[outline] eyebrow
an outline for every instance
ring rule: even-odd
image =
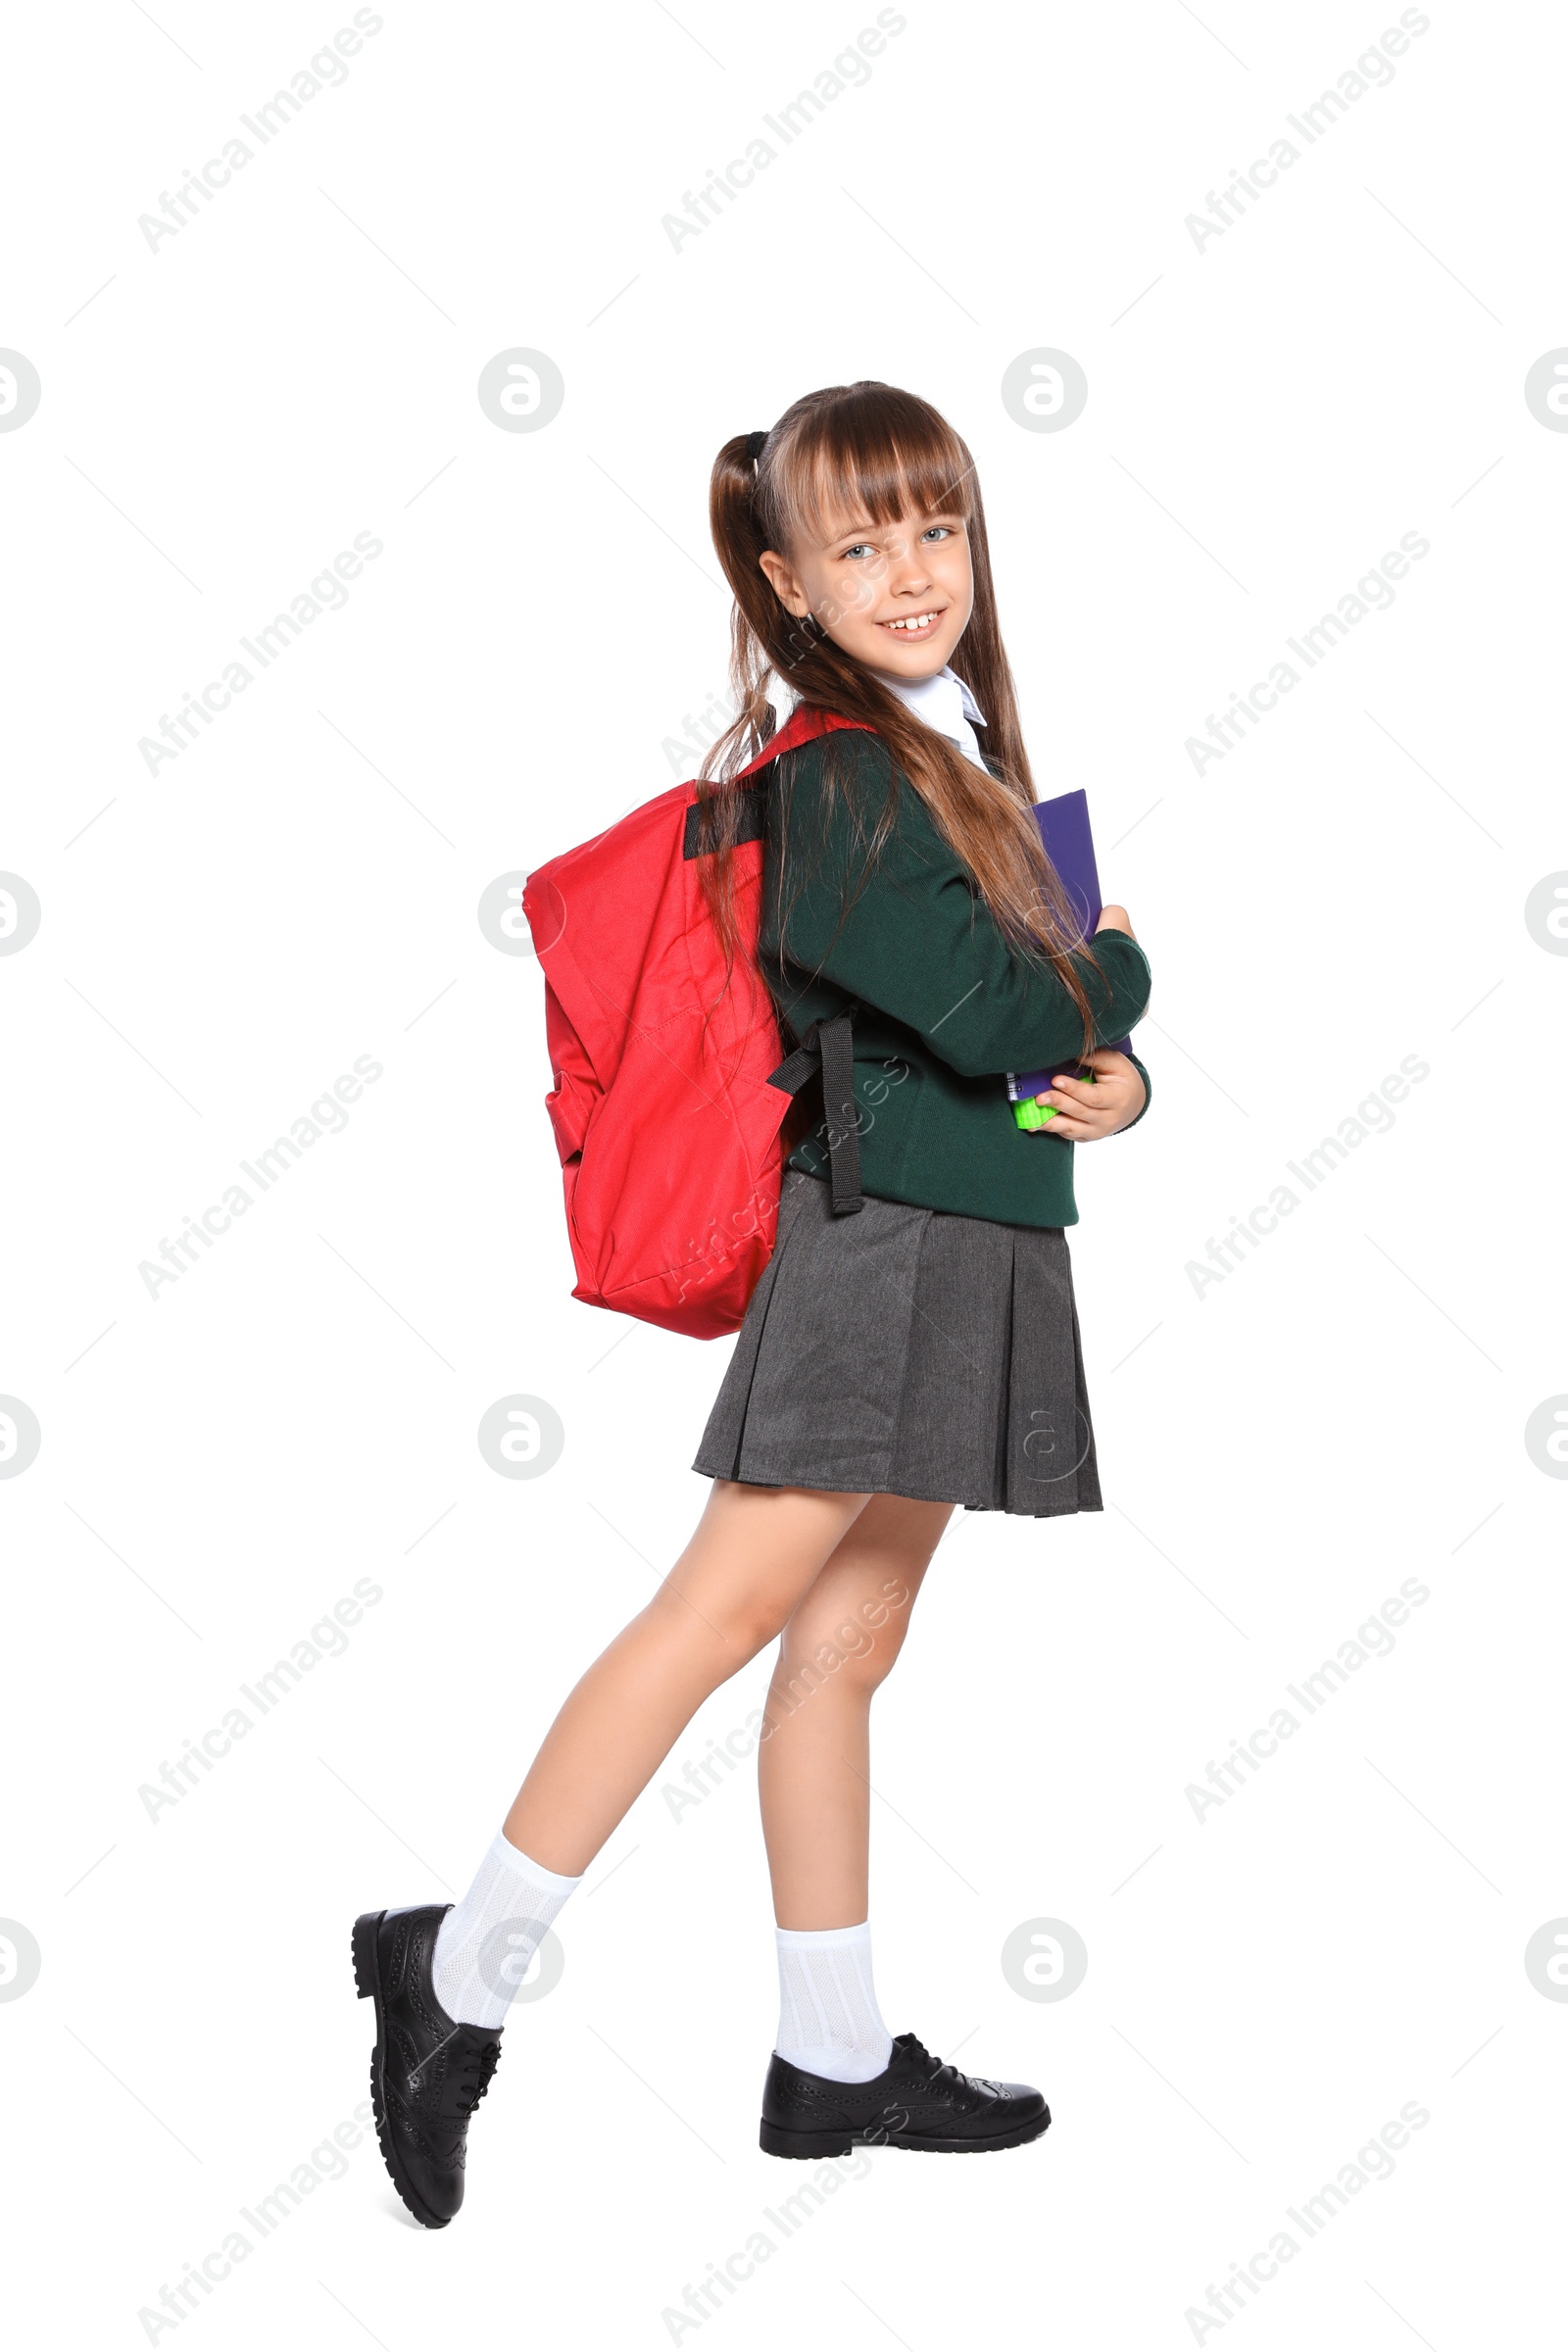
[[[824,545],[835,545],[839,539],[874,536],[878,532],[900,527],[897,522],[877,523],[865,518],[850,520],[827,535]],[[924,511],[921,527],[928,527],[935,521],[964,520],[958,508],[940,508]]]

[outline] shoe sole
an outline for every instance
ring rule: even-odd
[[[1002,2133],[984,2137],[878,2132],[872,2126],[863,2133],[847,2131],[805,2132],[788,2132],[763,2121],[759,2131],[761,2150],[779,2158],[802,2160],[848,2155],[856,2146],[885,2146],[914,2152],[962,2153],[993,2152],[1027,2144],[1042,2135],[1052,2122],[1049,2107],[1037,2115]]]
[[[386,2169],[403,2203],[420,2224],[429,2229],[445,2228],[451,2218],[434,2215],[418,2197],[401,2167],[387,2118],[383,2093],[385,2029],[380,1982],[376,1958],[376,1936],[385,1916],[384,1911],[358,1916],[352,1934],[352,1954],[358,1997],[373,2002],[376,2034],[370,2068],[370,2089],[378,2140]]]

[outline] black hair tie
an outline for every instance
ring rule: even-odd
[[[768,437],[767,430],[750,432],[747,441],[747,458],[755,466],[759,463],[762,449]]]

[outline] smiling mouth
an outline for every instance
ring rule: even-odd
[[[876,625],[894,633],[916,638],[931,633],[944,612],[944,608],[930,610],[919,614],[881,622]]]

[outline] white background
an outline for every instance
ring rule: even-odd
[[[712,1698],[563,1917],[564,1982],[514,2017],[454,2229],[416,2231],[366,2142],[159,2343],[906,2345],[959,2341],[1459,2348],[1535,2339],[1558,2292],[1564,2008],[1526,1977],[1526,1940],[1566,1911],[1561,1814],[1562,1488],[1526,1454],[1526,1418],[1562,1390],[1560,959],[1526,930],[1526,895],[1565,865],[1559,714],[1565,439],[1526,408],[1526,369],[1562,344],[1562,22],[1544,9],[1435,6],[1396,70],[1309,148],[1285,125],[1398,19],[1396,8],[1133,0],[1115,10],[926,7],[719,220],[674,251],[661,220],[875,20],[868,5],[385,8],[353,65],[156,252],[138,224],[351,19],[303,0],[262,10],[96,4],[12,25],[2,164],[11,251],[0,337],[40,371],[38,414],[0,443],[9,668],[3,864],[39,894],[38,936],[0,965],[9,1134],[1,1389],[38,1416],[39,1457],[1,1488],[8,1631],[6,1915],[38,1939],[38,1982],[0,2010],[19,2340],[141,2344],[139,2317],[365,2099],[369,2019],[350,1989],[352,1915],[465,1886],[563,1692],[674,1559],[707,1491],[688,1467],[726,1352],[571,1303],[536,964],[488,944],[478,899],[673,781],[666,742],[723,687],[727,611],[704,519],[713,452],[815,385],[876,375],[936,401],[976,453],[1039,789],[1091,788],[1107,895],[1126,900],[1155,968],[1149,1120],[1080,1159],[1073,1251],[1108,1508],[1059,1525],[959,1516],[876,1711],[873,1916],[883,2011],[972,2070],[1041,2082],[1057,2118],[1042,2143],[976,2167],[878,2155],[787,2238],[761,2217],[807,2178],[755,2146],[776,1994],[765,1870],[746,1771],[676,1820],[660,1788],[760,1703],[765,1660]],[[1409,531],[1431,551],[1241,746],[1198,774],[1184,746]],[[156,1299],[137,1270],[363,1054],[383,1067],[348,1118]],[[137,746],[363,531],[383,543],[350,592],[156,776]],[[348,1642],[154,1821],[137,1792],[364,1577],[382,1591]],[[1431,1074],[1239,1268],[1199,1295],[1187,1269],[1408,1055]],[[1187,1792],[1410,1577],[1429,1597],[1250,1780],[1199,1820]],[[547,1477],[504,1481],[479,1456],[480,1413],[517,1392],[555,1406],[566,1444]],[[514,345],[549,353],[567,390],[547,429],[501,432],[476,401],[480,368]],[[1038,346],[1073,354],[1091,394],[1069,430],[1026,432],[1002,406],[1004,368]],[[1004,1937],[1040,1918],[1083,1936],[1089,1975],[1064,2002],[1020,1999],[1000,1967]],[[1410,2101],[1431,2119],[1311,2239],[1287,2219]],[[1283,133],[1301,159],[1201,251],[1184,221]],[[1300,2252],[1209,2333],[1185,2315],[1284,2228]],[[777,2251],[698,2326],[662,2315],[760,2228]]]

